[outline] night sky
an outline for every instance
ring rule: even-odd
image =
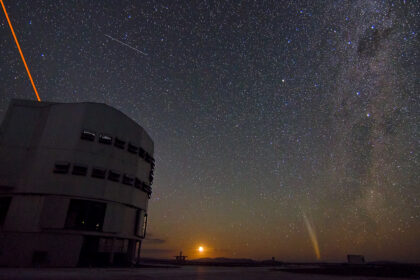
[[[343,261],[348,253],[364,254],[367,260],[420,261],[420,243],[419,84],[419,35],[420,5],[419,1],[171,1],[41,1],[5,0],[7,9],[42,100],[61,102],[104,102],[120,110],[136,121],[148,131],[155,143],[156,170],[149,210],[148,238],[143,244],[142,255],[150,257],[172,257],[181,250],[190,257],[225,257],[267,259],[273,257],[287,261]],[[0,116],[2,120],[11,98],[36,99],[4,15],[1,10],[0,19]],[[204,246],[204,252],[197,252],[198,245]]]

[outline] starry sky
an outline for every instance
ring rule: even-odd
[[[343,261],[348,253],[364,254],[367,260],[420,261],[419,66],[419,1],[328,0],[324,1],[124,1],[5,0],[5,4],[42,100],[61,102],[104,102],[120,110],[143,126],[154,139],[156,166],[153,194],[149,204],[148,238],[143,243],[142,254],[146,257],[172,257],[181,250],[190,258],[219,257],[266,259],[273,257],[286,261]],[[36,99],[3,13],[0,17],[0,119],[4,116],[10,98]],[[200,245],[206,249],[201,253],[195,249]]]

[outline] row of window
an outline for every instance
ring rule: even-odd
[[[65,224],[65,228],[74,230],[97,231],[102,231],[106,210],[106,203],[87,200],[71,199],[68,210]],[[134,235],[144,238],[146,234],[147,220],[147,213],[141,209],[136,209],[135,230]]]
[[[149,174],[149,179],[150,185],[152,185],[154,177],[155,159],[141,147],[135,145],[130,142],[127,143],[123,140],[117,137],[113,138],[113,137],[99,132],[98,138],[98,142],[103,144],[112,145],[112,144],[116,147],[121,149],[125,149],[127,145],[127,151],[133,154],[137,154],[147,162],[151,164],[151,170]],[[81,139],[91,141],[95,141],[96,137],[96,133],[88,130],[83,130],[81,134]]]
[[[106,207],[106,203],[85,200],[71,199],[69,206],[65,223],[65,228],[70,229],[77,230],[98,231],[102,231],[105,215]]]
[[[94,178],[105,179],[116,182],[120,182],[126,185],[132,186],[143,191],[147,193],[150,199],[152,192],[151,186],[137,178],[137,177],[114,170],[108,170],[104,168],[94,167],[91,170],[90,176]],[[84,176],[88,176],[88,166],[81,164],[73,164],[71,169],[70,162],[56,162],[54,166],[53,172],[59,174],[68,174],[71,170],[71,174],[75,175]],[[151,183],[153,179],[152,176],[149,176],[149,179]]]
[[[135,145],[130,142],[127,143],[123,140],[117,137],[113,137],[99,132],[98,137],[98,142],[104,144],[109,145],[113,145],[118,148],[125,150],[127,147],[127,151],[133,154],[136,154],[152,165],[152,169],[154,168],[155,162],[154,158],[141,147]],[[96,133],[88,130],[83,130],[81,134],[81,139],[89,141],[95,141],[96,137]]]
[[[71,199],[70,202],[65,223],[65,228],[75,230],[98,231],[102,231],[106,209],[106,203],[87,200]],[[146,234],[147,220],[147,213],[141,209],[137,209],[135,224],[135,235],[144,238]],[[0,227],[3,225],[11,202],[12,197],[0,197]]]

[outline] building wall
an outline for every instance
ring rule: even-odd
[[[39,264],[45,266],[68,267],[76,266],[78,262],[80,250],[82,245],[83,239],[83,235],[67,234],[44,233],[20,232],[4,232],[0,232],[0,238],[6,242],[0,242],[0,262],[2,266],[19,267],[35,266],[38,264],[33,262],[34,252],[42,252],[47,251],[48,253],[46,262]]]
[[[0,234],[4,237],[0,241],[0,265],[28,265],[32,263],[27,254],[32,256],[36,246],[41,247],[48,251],[48,260],[54,255],[57,250],[61,252],[54,261],[48,261],[48,265],[76,265],[77,261],[74,255],[78,255],[83,242],[83,237],[92,235],[141,241],[142,237],[135,234],[136,230],[136,223],[142,224],[142,217],[138,218],[138,210],[147,213],[149,194],[144,189],[152,184],[149,175],[155,164],[144,159],[137,153],[132,153],[127,150],[128,143],[141,148],[153,158],[153,142],[145,130],[118,110],[103,104],[89,103],[67,104],[13,100],[0,129],[0,197],[13,196],[5,220],[0,227]],[[71,199],[90,200],[106,204],[105,218],[101,230],[96,232],[65,229],[65,225]],[[118,183],[104,178],[92,178],[91,173],[94,167],[118,171],[122,175]],[[84,165],[88,167],[87,174],[83,176],[71,174],[75,165]],[[126,174],[147,186],[122,184],[122,178]],[[55,173],[56,164],[64,162],[70,165],[67,174]],[[96,133],[95,141],[80,139],[83,130]],[[100,133],[112,137],[112,144],[98,143]],[[116,147],[114,143],[116,137],[126,142],[124,150]],[[16,253],[21,257],[9,259]],[[55,242],[57,247],[49,246]],[[17,253],[17,247],[23,252]]]

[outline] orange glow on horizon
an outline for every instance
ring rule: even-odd
[[[33,80],[26,62],[16,36],[10,20],[6,10],[6,8],[3,2],[3,0],[0,0],[1,4],[11,31],[21,57],[25,67],[30,80],[38,101],[41,101],[37,90]]]

